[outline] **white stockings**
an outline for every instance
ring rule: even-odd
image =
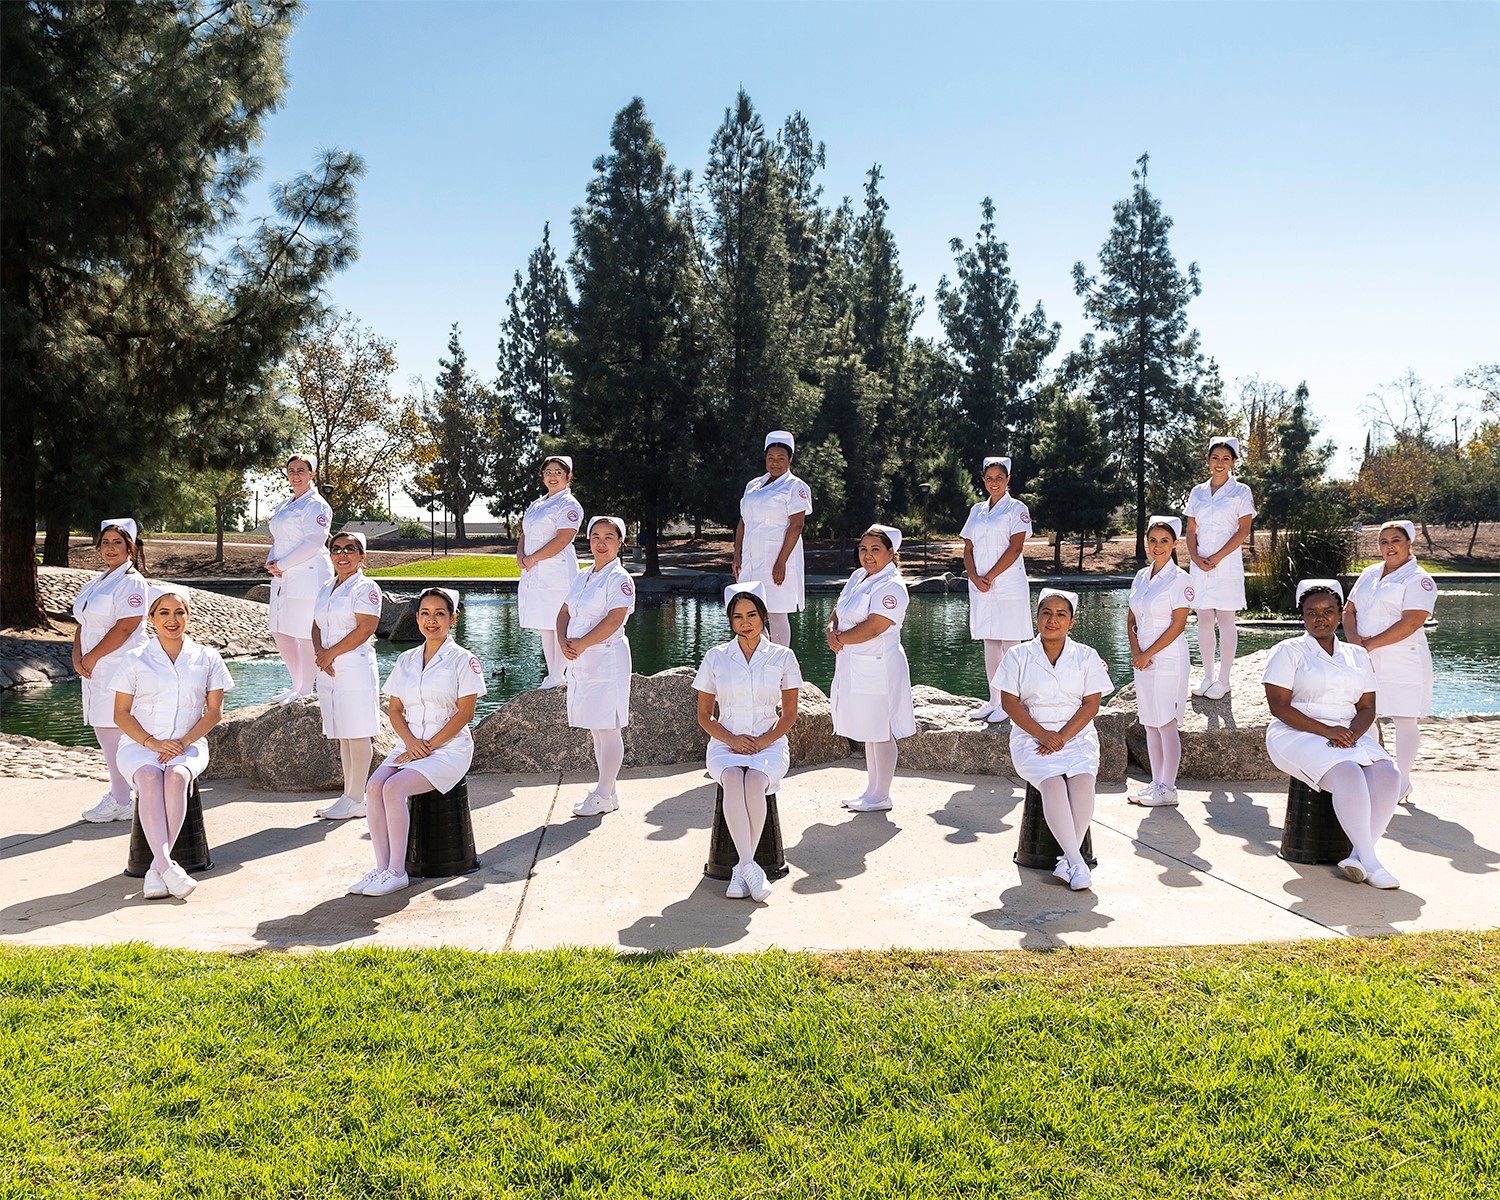
[[[791,647],[791,629],[788,613],[769,613],[768,634],[771,642],[782,646]]]
[[[768,777],[760,771],[751,768],[729,767],[724,773],[721,781],[724,793],[723,806],[724,818],[737,852],[739,865],[746,866],[754,861],[754,855],[762,834],[768,811],[767,798]]]
[[[370,778],[365,790],[367,823],[370,831],[377,870],[389,870],[397,874],[404,874],[410,825],[409,801],[412,796],[434,790],[429,780],[418,771],[408,767],[382,766]]]
[[[1095,777],[1091,775],[1076,775],[1071,777],[1053,776],[1038,785],[1047,824],[1069,864],[1075,868],[1088,868],[1081,854],[1081,844],[1093,815],[1095,806]]]
[[[898,744],[893,739],[880,742],[864,742],[867,771],[867,788],[864,794],[864,799],[889,801],[898,755]]]
[[[372,738],[342,739],[338,740],[344,782],[343,795],[355,800],[363,798],[373,754]]]
[[[120,746],[125,739],[123,731],[117,728],[95,726],[94,730],[109,772],[111,796],[116,805],[127,806],[130,802],[131,784],[120,771],[117,760]]]
[[[1383,760],[1367,766],[1348,761],[1337,763],[1324,774],[1320,782],[1320,789],[1331,793],[1333,808],[1340,824],[1353,847],[1354,855],[1368,872],[1381,866],[1375,851],[1375,844],[1383,835],[1397,807],[1399,796],[1399,773],[1391,762]]]
[[[983,639],[985,661],[986,677],[989,682],[989,702],[999,709],[1001,702],[1001,693],[995,681],[1005,653],[1010,649],[1022,643],[1020,641]]]
[[[623,763],[624,751],[622,730],[617,727],[610,729],[591,730],[594,752],[599,771],[599,780],[596,789],[599,796],[609,798],[615,795],[619,771]]]
[[[281,657],[287,666],[291,677],[291,686],[300,695],[311,695],[314,689],[316,666],[312,639],[297,638],[277,631],[273,636]]]
[[[152,853],[152,868],[161,874],[171,866],[171,851],[184,822],[187,808],[187,797],[193,776],[185,766],[178,765],[162,768],[147,766],[137,772],[134,780],[138,797],[137,811],[143,832]]]
[[[1175,790],[1181,759],[1181,740],[1177,722],[1173,721],[1164,725],[1146,728],[1149,759],[1152,767],[1152,782],[1165,789]]]
[[[1399,774],[1398,798],[1404,797],[1411,790],[1411,772],[1415,763],[1421,740],[1420,724],[1417,717],[1392,717],[1391,720],[1394,727],[1395,759]]]
[[[1237,649],[1238,636],[1235,610],[1198,609],[1198,632],[1200,652],[1205,680],[1215,675],[1215,663],[1217,659],[1217,681],[1228,685]],[[1217,652],[1215,647],[1217,630]]]

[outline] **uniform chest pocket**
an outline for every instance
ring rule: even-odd
[[[864,655],[850,654],[846,653],[850,671],[851,688],[856,694],[867,695],[885,695],[888,691],[888,676],[884,655]]]

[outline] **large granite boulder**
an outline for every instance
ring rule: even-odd
[[[245,592],[244,597],[247,601],[269,604],[270,594],[270,583],[261,583],[251,587]]]
[[[382,592],[382,607],[376,630],[377,636],[389,638],[404,613],[410,609],[410,602],[391,598]]]
[[[405,602],[393,602],[398,610],[394,621],[383,635],[395,644],[417,643],[424,640],[417,625],[415,613],[415,604],[410,601]],[[383,604],[382,621],[386,618]]]
[[[1179,778],[1190,780],[1249,780],[1285,778],[1265,753],[1265,736],[1270,717],[1260,677],[1273,646],[1236,659],[1233,675],[1233,692],[1218,701],[1190,695],[1188,710],[1181,727],[1182,755]],[[1133,683],[1119,690],[1106,711],[1124,721],[1130,761],[1149,774],[1150,768],[1144,727],[1139,723]]]
[[[848,739],[834,732],[829,697],[812,684],[804,682],[799,690],[797,722],[788,736],[791,767],[812,766],[849,758],[852,750]]]
[[[949,589],[951,574],[945,573],[922,578],[908,584],[908,591],[915,594],[938,593],[946,593]]]
[[[338,791],[344,783],[337,742],[324,736],[320,709],[316,697],[308,697],[286,705],[257,705],[231,713],[210,735],[210,761],[205,775],[210,778],[242,777],[254,788],[274,792]],[[396,738],[386,713],[382,710],[380,732],[374,740],[373,767],[395,748]]]

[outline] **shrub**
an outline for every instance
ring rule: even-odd
[[[396,533],[397,537],[403,539],[419,539],[427,535],[427,529],[418,521],[407,517],[398,523]]]
[[[1345,514],[1333,505],[1303,513],[1295,525],[1282,531],[1274,548],[1257,560],[1258,573],[1247,577],[1247,601],[1250,608],[1289,613],[1295,612],[1295,591],[1297,583],[1303,578],[1332,578],[1344,580],[1351,574],[1356,552],[1356,534]]]

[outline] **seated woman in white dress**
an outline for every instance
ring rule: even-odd
[[[892,808],[891,789],[898,756],[897,740],[914,735],[916,727],[908,661],[899,637],[910,598],[896,562],[902,533],[891,526],[873,526],[859,539],[859,566],[842,590],[826,628],[827,643],[836,655],[830,700],[833,728],[839,735],[864,743],[867,777],[866,789],[860,796],[843,802],[845,807],[856,812],[884,811]]]
[[[1262,678],[1272,719],[1265,734],[1268,754],[1277,767],[1314,788],[1331,793],[1334,811],[1354,851],[1337,866],[1349,879],[1385,889],[1400,887],[1396,878],[1380,862],[1375,850],[1398,805],[1399,777],[1393,760],[1368,733],[1376,717],[1376,677],[1367,651],[1336,638],[1344,596],[1337,580],[1301,580],[1295,593],[1306,633],[1279,643],[1268,660]]]
[[[1038,637],[1007,651],[999,673],[1003,710],[1011,719],[1010,748],[1017,775],[1038,788],[1047,825],[1063,852],[1053,873],[1074,890],[1088,890],[1093,880],[1080,848],[1094,811],[1100,746],[1093,722],[1104,694],[1113,689],[1106,665],[1094,649],[1069,638],[1077,607],[1077,594],[1047,587],[1040,592],[1037,614]]]
[[[723,788],[723,814],[738,856],[726,894],[730,898],[768,899],[771,889],[769,879],[754,857],[767,817],[767,796],[775,793],[789,765],[788,733],[796,721],[801,672],[793,651],[769,640],[769,616],[760,582],[750,581],[725,588],[726,612],[735,638],[708,650],[695,678],[698,723],[709,735],[706,770]]]
[[[1147,524],[1146,543],[1151,564],[1137,572],[1130,589],[1127,622],[1139,718],[1146,734],[1152,781],[1131,797],[1131,802],[1143,806],[1177,806],[1176,780],[1181,758],[1180,722],[1186,710],[1189,687],[1190,662],[1185,627],[1195,592],[1187,574],[1175,563],[1174,552],[1182,530],[1180,519],[1169,516],[1151,516]]]
[[[623,729],[628,726],[632,666],[631,651],[623,626],[635,607],[635,585],[618,558],[625,539],[625,522],[616,516],[599,516],[588,521],[587,534],[593,559],[592,568],[578,573],[558,614],[556,627],[563,658],[568,662],[567,717],[568,726],[590,730],[599,774],[596,786],[572,807],[575,816],[599,816],[619,809],[617,783],[624,756]]]
[[[120,748],[118,761],[121,772],[134,783],[138,795],[137,814],[153,859],[143,884],[143,897],[151,900],[171,895],[185,899],[198,885],[170,855],[185,819],[191,782],[202,774],[209,760],[207,733],[222,720],[224,693],[235,686],[218,652],[187,637],[191,606],[185,590],[157,586],[151,593],[146,613],[158,637],[128,654],[113,675],[114,723],[131,740]]]
[[[349,887],[350,894],[386,896],[410,886],[405,866],[410,824],[410,798],[430,791],[448,792],[463,779],[472,761],[475,745],[468,725],[475,715],[477,698],[487,692],[481,662],[450,637],[459,609],[459,594],[451,589],[429,587],[418,596],[416,621],[425,643],[401,654],[382,689],[389,698],[389,716],[400,743],[373,773],[366,787],[366,812],[376,867]]]

